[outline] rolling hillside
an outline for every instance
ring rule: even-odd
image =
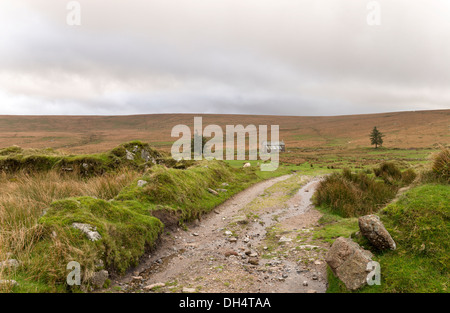
[[[168,150],[175,139],[170,137],[172,127],[178,124],[183,124],[193,127],[193,116],[203,116],[203,125],[216,124],[223,127],[228,124],[280,125],[280,138],[286,142],[287,148],[312,148],[319,147],[342,148],[354,148],[370,146],[368,136],[373,126],[377,126],[386,136],[384,146],[390,148],[432,148],[439,144],[448,144],[450,140],[450,110],[404,112],[324,117],[281,116],[199,114],[160,114],[125,116],[0,116],[0,148],[16,145],[26,148],[39,148],[50,147],[72,153],[89,153],[106,151],[121,143],[136,139],[148,142],[161,149]]]

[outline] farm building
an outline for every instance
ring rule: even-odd
[[[263,143],[263,149],[267,149],[266,151],[270,153],[270,152],[274,151],[285,152],[285,145],[284,141],[278,141],[270,142],[272,141],[267,141]]]

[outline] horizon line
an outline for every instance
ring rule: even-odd
[[[342,117],[351,116],[374,115],[388,114],[401,113],[412,113],[416,112],[420,113],[427,112],[450,111],[450,108],[446,109],[434,109],[412,110],[389,111],[385,112],[360,113],[350,114],[324,115],[298,115],[264,114],[238,113],[213,113],[191,112],[175,113],[177,112],[167,113],[146,113],[124,114],[114,114],[110,115],[106,114],[81,114],[77,115],[69,114],[0,114],[0,117],[130,117],[137,116],[160,115],[223,115],[246,116],[266,116],[289,117]]]

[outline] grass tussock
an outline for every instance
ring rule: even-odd
[[[47,212],[38,222],[43,226],[44,233],[36,247],[38,256],[50,248],[56,238],[65,238],[67,245],[60,253],[52,255],[54,264],[65,264],[72,259],[82,259],[86,273],[92,273],[95,269],[95,264],[101,260],[108,271],[122,274],[129,268],[136,265],[147,249],[152,247],[165,226],[177,225],[199,217],[232,195],[259,179],[251,170],[234,169],[223,162],[215,161],[204,161],[185,170],[156,165],[139,179],[148,182],[143,186],[139,186],[136,179],[120,191],[114,199],[108,201],[86,197],[69,198],[53,202]],[[89,224],[97,230],[102,238],[96,242],[89,242],[83,234],[71,226],[74,222]],[[55,271],[54,276],[46,275],[38,278],[57,283],[63,280],[65,271]],[[217,195],[210,193],[207,188],[218,188],[222,182],[228,182],[227,191]]]
[[[447,183],[449,183],[450,181],[450,149],[448,148],[442,148],[440,152],[435,155],[433,159],[432,170],[438,179]]]
[[[324,206],[328,207],[333,211],[343,217],[353,217],[372,213],[377,211],[395,196],[397,189],[373,178],[362,172],[355,174],[350,172],[350,170],[345,170],[341,173],[335,173],[325,178],[320,184],[315,194],[315,204],[318,206]]]
[[[417,177],[417,173],[411,168],[408,169],[402,172],[402,175],[401,180],[404,185],[409,185],[413,183]]]
[[[431,165],[427,167],[424,171],[420,172],[419,181],[424,184],[432,183],[443,184],[450,184],[450,149],[447,147],[441,147],[440,151],[439,151],[432,155],[431,160]]]
[[[402,173],[401,171],[394,163],[390,162],[383,162],[383,163],[373,169],[375,176],[378,177],[382,178],[385,183],[392,185],[396,183],[397,182],[401,181],[402,177]]]
[[[408,168],[402,172],[399,166],[392,162],[383,162],[378,166],[373,169],[375,176],[382,179],[386,184],[400,187],[402,186],[406,186],[412,183],[416,179],[417,175],[415,171],[411,168]]]
[[[373,169],[375,177],[371,176],[370,171],[363,171],[356,173],[352,173],[349,169],[345,169],[340,173],[335,173],[325,178],[320,184],[315,195],[315,204],[318,206],[325,206],[329,208],[337,214],[344,217],[354,217],[368,214],[379,211],[384,205],[394,198],[399,188],[411,184],[416,178],[416,174],[414,170],[410,168],[402,172],[394,163],[385,162]]]

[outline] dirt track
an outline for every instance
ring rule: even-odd
[[[294,174],[276,178],[257,184],[232,197],[201,220],[189,225],[187,230],[175,229],[163,236],[160,246],[136,268],[121,279],[114,281],[110,291],[119,292],[285,292],[326,292],[326,268],[323,256],[328,247],[321,244],[311,244],[313,229],[321,215],[311,204],[311,198],[319,179]],[[291,194],[293,186],[297,188],[295,194]]]

